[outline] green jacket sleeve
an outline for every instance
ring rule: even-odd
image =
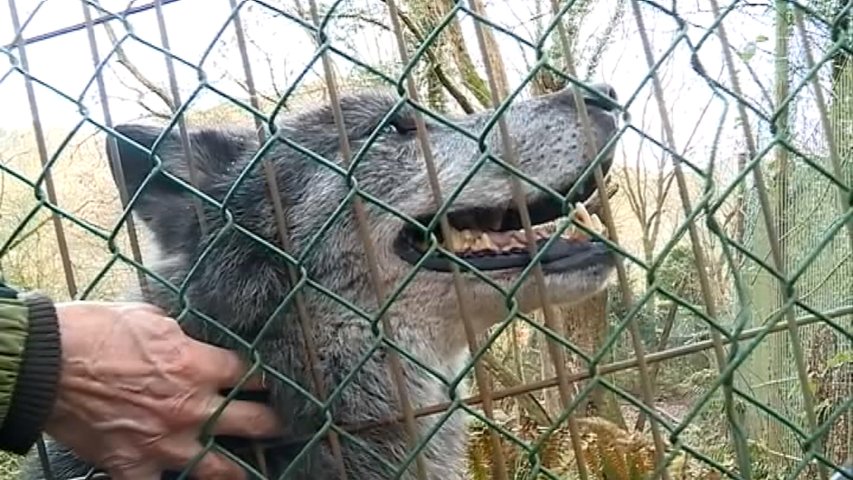
[[[59,331],[56,312],[52,301],[45,296],[33,293],[20,293],[0,282],[0,450],[21,454],[26,453],[39,437],[53,408],[58,382],[61,356]]]

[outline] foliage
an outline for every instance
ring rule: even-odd
[[[0,479],[5,480],[12,480],[17,478],[18,470],[20,461],[20,457],[0,452]]]
[[[654,472],[654,447],[650,439],[641,433],[626,431],[608,420],[598,417],[586,417],[577,420],[584,457],[583,461],[592,480],[641,480]],[[500,425],[528,446],[539,445],[535,450],[524,449],[503,438],[502,443],[509,478],[540,479],[551,478],[578,479],[576,461],[572,452],[569,429],[564,425],[555,429],[539,426],[529,418],[506,418]],[[468,448],[469,471],[471,480],[491,479],[491,445],[484,425],[478,423],[471,426],[471,438]],[[668,471],[674,480],[716,480],[721,478],[719,474],[690,461],[686,456],[680,455],[669,466]]]

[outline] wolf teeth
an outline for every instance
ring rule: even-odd
[[[589,230],[602,236],[606,236],[607,230],[603,223],[597,214],[590,214],[583,203],[577,203],[575,207],[575,221],[585,227]],[[566,230],[566,232],[571,232],[568,238],[577,239],[588,239],[589,235],[585,232],[575,229],[573,225]],[[566,233],[562,236],[566,237]]]
[[[592,230],[598,233],[605,234],[606,232],[606,228],[596,213],[591,216],[592,224]]]
[[[462,231],[451,228],[449,234],[444,242],[444,247],[456,252],[472,252],[483,251],[504,252],[528,246],[525,230],[519,230],[503,232],[485,232],[467,229]],[[600,235],[605,236],[607,230],[597,214],[590,214],[583,204],[579,203],[575,205],[575,222]],[[561,217],[549,222],[533,226],[533,233],[536,240],[546,239],[555,234],[562,223],[568,221],[568,217]],[[586,232],[582,231],[574,224],[570,224],[562,233],[560,237],[570,240],[586,240],[590,237]]]
[[[586,226],[590,226],[592,222],[591,217],[588,211],[585,206],[581,203],[577,203],[575,207],[575,215],[578,221]]]

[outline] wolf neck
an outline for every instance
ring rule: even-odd
[[[403,308],[404,311],[390,312],[388,318],[391,329],[388,335],[398,345],[406,351],[411,353],[418,362],[440,373],[451,382],[469,360],[470,355],[468,345],[462,323],[457,319],[452,320],[423,312],[419,312],[416,308]]]

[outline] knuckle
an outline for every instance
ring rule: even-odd
[[[183,442],[172,439],[160,439],[162,440],[150,442],[147,449],[147,455],[151,458],[158,458],[172,465],[180,465],[190,461],[192,457],[188,453],[187,445]]]
[[[216,428],[219,424],[223,423],[223,417],[226,413],[227,408],[223,407],[220,399],[216,397],[211,397],[206,400],[197,404],[193,411],[191,420],[193,427],[200,430],[206,428],[211,429]]]
[[[111,472],[127,472],[141,469],[145,467],[145,463],[140,459],[138,455],[123,451],[116,450],[99,459],[99,463],[101,467]]]
[[[215,406],[214,402],[203,399],[196,392],[188,391],[174,399],[171,410],[176,420],[184,424],[196,424],[205,421],[215,410]]]
[[[231,480],[244,478],[243,471],[237,465],[232,463],[220,455],[211,452],[207,452],[196,466],[191,472],[191,475],[197,478],[210,479],[227,479]]]
[[[184,332],[178,323],[170,318],[162,317],[157,317],[158,321],[152,322],[150,323],[157,328],[157,333],[165,338],[184,339]]]
[[[201,369],[201,365],[196,360],[193,355],[191,349],[187,348],[183,348],[185,345],[178,344],[171,359],[175,371],[188,375],[188,378],[196,378],[197,374]]]

